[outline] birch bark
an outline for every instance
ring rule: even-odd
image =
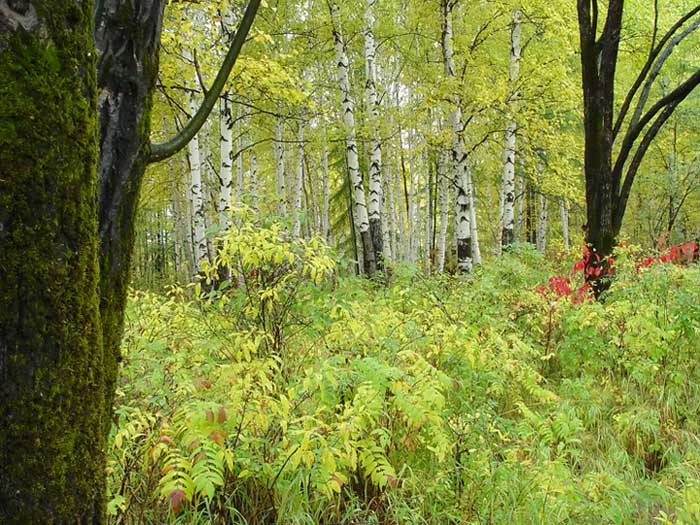
[[[560,210],[562,226],[562,236],[563,240],[564,248],[567,252],[570,248],[569,235],[569,222],[568,215],[569,215],[567,206],[566,201],[562,198],[559,203],[560,205]]]
[[[436,269],[437,273],[442,273],[444,270],[448,224],[449,190],[450,186],[447,172],[449,159],[447,150],[441,149],[438,165],[438,180],[439,202],[440,230],[437,242]]]
[[[371,127],[370,136],[370,158],[368,178],[369,182],[369,199],[368,214],[369,224],[377,270],[383,270],[384,264],[384,238],[382,224],[382,207],[383,199],[382,176],[382,145],[380,137],[379,103],[376,87],[376,47],[374,35],[374,7],[377,0],[366,0],[364,42],[365,66],[366,79],[365,90],[366,105]]]
[[[278,213],[284,218],[287,214],[286,187],[286,173],[285,154],[283,126],[283,120],[279,115],[276,120],[275,131],[275,141],[274,145],[275,163],[275,184],[278,202]]]
[[[514,241],[514,214],[515,192],[515,167],[517,122],[516,117],[519,94],[516,85],[519,77],[521,50],[521,14],[520,9],[515,9],[512,14],[511,29],[509,81],[510,85],[509,108],[511,118],[506,127],[503,157],[502,200],[503,205],[501,243],[502,247],[509,247]]]
[[[453,177],[456,192],[455,207],[455,236],[457,256],[457,273],[471,273],[473,263],[472,258],[471,217],[471,203],[469,177],[463,133],[462,113],[458,97],[454,96],[452,101],[454,106],[450,116],[450,122],[453,133],[451,148],[451,157]],[[442,24],[442,47],[445,75],[449,77],[456,77],[455,65],[453,58],[454,53],[452,45],[453,36],[452,25],[452,4],[447,0],[442,0],[441,8]]]
[[[226,94],[219,100],[220,150],[219,193],[219,198],[217,209],[219,216],[219,220],[221,224],[227,224],[228,220],[227,216],[232,206],[232,167],[233,147],[232,134],[233,122],[231,108],[231,104]]]
[[[339,9],[337,4],[333,3],[330,6],[337,65],[337,76],[342,98],[342,111],[346,137],[346,148],[347,162],[353,198],[353,212],[354,224],[362,245],[364,272],[370,276],[376,272],[377,268],[374,252],[374,248],[371,236],[365,192],[359,166],[358,150],[355,125],[354,106],[351,96],[348,70],[349,62],[344,41],[342,36]]]
[[[304,134],[304,121],[303,116],[298,120],[297,136],[296,161],[294,185],[293,201],[292,205],[293,209],[294,222],[293,229],[293,237],[298,239],[301,235],[301,221],[303,213],[302,200],[304,169],[304,150],[303,146]]]
[[[202,177],[201,160],[199,138],[199,134],[196,134],[188,145],[188,151],[190,166],[190,194],[192,209],[192,230],[193,246],[195,262],[195,269],[198,274],[203,271],[204,264],[207,260],[207,245],[205,231],[205,218]],[[199,103],[193,90],[190,99],[190,109],[193,113],[197,111]]]

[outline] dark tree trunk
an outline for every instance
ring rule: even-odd
[[[104,515],[105,479],[104,471],[105,427],[108,411],[105,403],[106,383],[98,298],[98,244],[96,182],[97,141],[95,55],[91,31],[93,10],[91,1],[46,0],[5,2],[0,14],[0,524],[101,523]]]
[[[158,53],[164,4],[163,0],[144,0],[136,3],[126,0],[98,0],[95,13],[95,38],[99,55],[98,68],[100,147],[98,168],[100,260],[100,308],[105,355],[105,366],[107,381],[106,404],[110,409],[120,360],[119,352],[134,241],[135,218],[139,191],[150,153],[150,112],[153,92],[158,72]]]
[[[676,22],[667,33],[653,42],[647,60],[625,98],[617,115],[613,113],[615,86],[615,77],[622,26],[623,0],[607,0],[607,10],[599,10],[598,0],[577,0],[581,53],[585,143],[584,162],[587,210],[586,241],[590,251],[585,273],[588,281],[597,297],[609,287],[609,259],[618,237],[633,182],[643,159],[651,143],[675,109],[700,82],[700,70],[696,72],[669,93],[646,109],[649,91],[662,65],[676,45],[695,29],[692,24],[684,29],[689,21],[700,12],[700,6],[694,7]],[[632,116],[627,118],[634,99],[637,103]],[[606,17],[602,29],[597,26],[604,12]]]
[[[151,100],[158,69],[158,52],[164,0],[100,0],[96,6],[89,0],[0,1],[0,229],[0,523],[100,524],[105,522],[105,449],[117,372],[138,194],[146,163],[165,159],[183,147],[202,125],[224,85],[254,19],[260,0],[251,0],[207,99],[183,131],[168,143],[149,145]],[[96,65],[95,40],[101,58]]]
[[[596,41],[596,26],[597,8],[591,13],[589,1],[579,0],[579,25],[580,29],[585,141],[584,159],[586,186],[587,215],[586,240],[590,250],[586,274],[596,294],[600,294],[608,285],[609,280],[600,278],[604,270],[600,265],[606,264],[607,258],[612,252],[620,227],[615,219],[617,190],[614,186],[612,167],[614,80],[619,46],[623,0],[609,0],[608,15],[603,32]]]

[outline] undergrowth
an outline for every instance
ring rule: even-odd
[[[691,524],[700,522],[700,398],[697,359],[700,318],[700,270],[667,264],[639,267],[634,248],[624,248],[615,257],[616,280],[603,303],[552,292],[550,276],[562,270],[524,246],[481,268],[466,282],[446,276],[427,278],[411,267],[395,267],[386,286],[358,278],[338,277],[326,248],[320,241],[288,241],[280,230],[241,227],[224,240],[216,268],[238,268],[233,284],[209,272],[218,287],[173,288],[165,295],[134,291],[130,299],[123,350],[124,361],[110,446],[110,511],[112,523],[391,524]]]

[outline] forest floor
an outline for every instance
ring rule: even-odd
[[[205,294],[201,289],[171,287],[168,293],[132,292],[123,347],[124,361],[110,446],[110,513],[113,523],[391,524],[700,524],[700,342],[700,268],[660,263],[639,266],[640,255],[631,247],[615,256],[616,278],[604,302],[595,302],[579,289],[581,277],[570,273],[572,262],[552,263],[530,249],[520,249],[482,267],[467,281],[445,276],[427,277],[412,267],[395,267],[386,286],[355,277],[337,277],[323,246],[290,244],[242,261],[245,283]]]

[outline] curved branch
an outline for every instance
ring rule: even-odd
[[[628,92],[618,114],[613,130],[613,139],[617,136],[621,128],[633,99],[646,78],[656,59],[659,54],[664,48],[666,44],[681,27],[691,18],[700,11],[700,5],[692,9],[676,22],[665,34],[661,39],[656,47],[651,51],[647,60],[631,88]]]
[[[648,123],[662,110],[666,111],[670,107],[674,108],[688,96],[700,83],[700,71],[697,71],[675,89],[652,106],[636,125],[630,128],[624,139],[612,172],[613,178],[613,187],[617,189],[622,175],[622,171],[632,149],[634,143]],[[645,141],[651,132],[651,129],[644,138]],[[658,121],[656,121],[652,127],[656,125]]]
[[[151,152],[148,162],[152,163],[161,161],[173,155],[188,144],[206,121],[225,85],[229,75],[238,57],[257,12],[261,0],[250,0],[240,24],[232,41],[231,45],[214,82],[211,88],[207,93],[197,113],[190,119],[182,130],[172,138],[162,143],[151,144]]]
[[[681,41],[700,26],[700,17],[698,17],[690,26],[671,40],[663,51],[656,60],[651,70],[639,96],[638,102],[630,122],[631,127],[635,125],[638,121],[648,100],[649,95],[653,84],[660,72],[664,64],[675,48]]]
[[[618,227],[621,225],[633,182],[637,172],[646,153],[652,142],[662,127],[683,99],[682,98],[673,101],[667,105],[648,130],[641,142],[639,147],[636,152],[628,169],[621,192],[619,196],[615,195],[617,199],[615,210],[615,223]]]

